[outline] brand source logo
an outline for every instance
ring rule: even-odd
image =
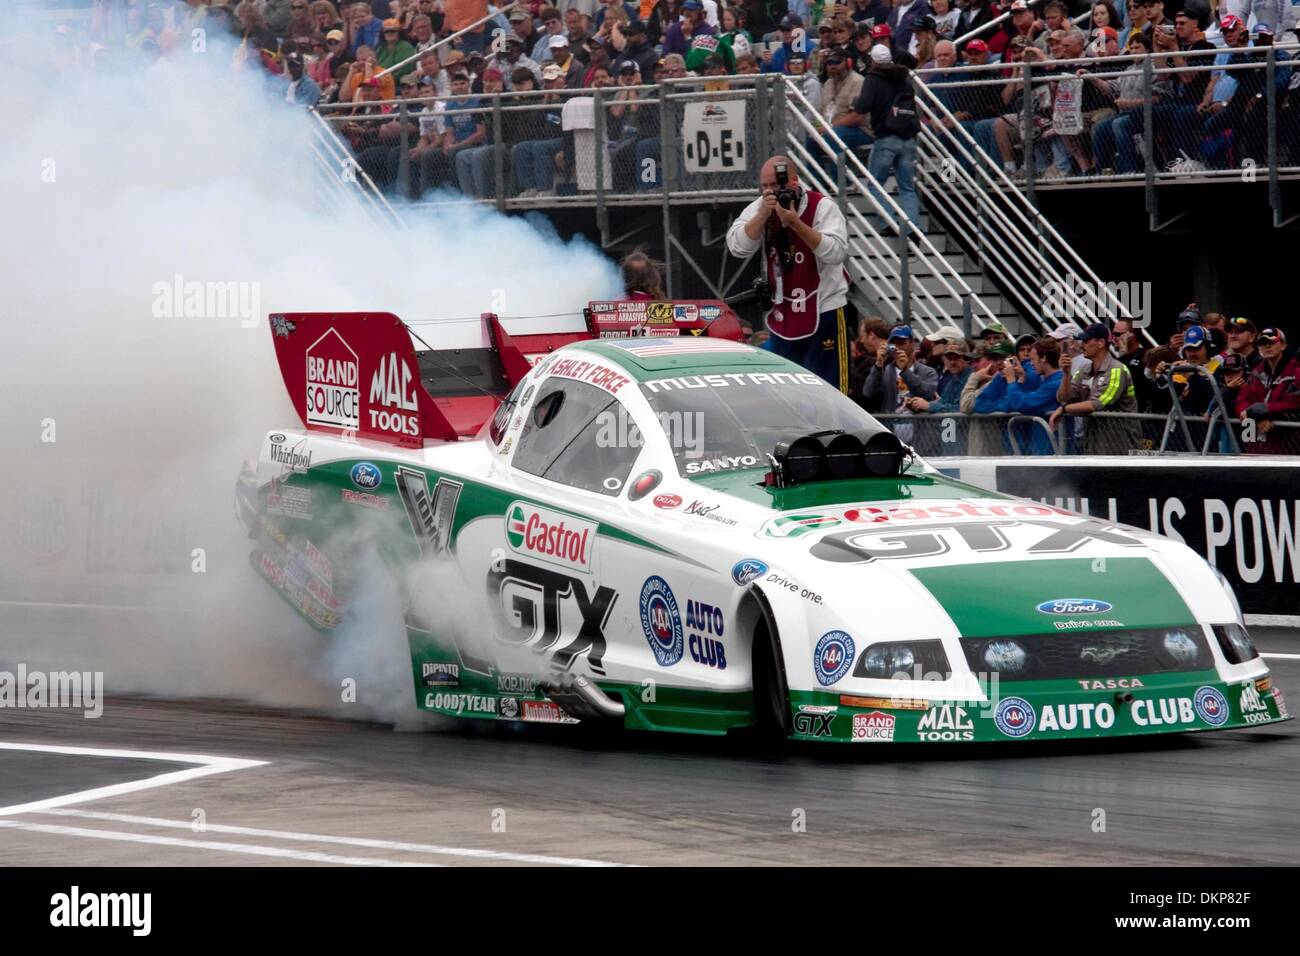
[[[356,430],[359,424],[359,362],[356,354],[336,330],[331,328],[306,350],[306,421],[308,425],[319,425]]]
[[[1096,599],[1068,598],[1049,600],[1038,605],[1037,609],[1040,613],[1058,615],[1088,615],[1107,612],[1111,611],[1113,606],[1109,603]]]
[[[382,473],[377,466],[369,462],[358,462],[350,469],[350,478],[354,485],[363,489],[372,489],[378,487],[382,481]]]
[[[591,567],[592,551],[597,530],[597,524],[565,514],[515,501],[508,509],[506,523],[507,542],[514,551],[574,570],[589,571]]]
[[[854,714],[852,721],[852,742],[888,742],[894,740],[896,718],[892,715],[877,711],[866,714]]]

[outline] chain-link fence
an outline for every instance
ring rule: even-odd
[[[784,82],[781,76],[730,76],[666,81],[658,85],[614,85],[588,89],[400,99],[320,106],[318,112],[349,144],[354,162],[387,194],[432,202],[487,201],[502,206],[663,202],[701,196],[751,198],[760,164],[784,139]]]
[[[995,163],[1014,166],[1029,188],[1057,181],[1160,180],[1192,176],[1223,177],[1300,175],[1300,70],[1296,70],[1300,46],[1259,45],[1122,56],[1089,57],[926,70],[917,73]]]
[[[1054,426],[1045,418],[1027,415],[938,413],[878,414],[874,416],[925,457],[979,456],[1199,454],[1267,454],[1300,455],[1300,421],[1253,422],[1210,420],[1202,416],[1187,416],[1104,412],[1086,416],[1061,416]]]

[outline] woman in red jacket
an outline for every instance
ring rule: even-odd
[[[1243,424],[1243,451],[1257,453],[1300,453],[1300,428],[1275,428],[1279,420],[1300,421],[1300,363],[1295,356],[1288,354],[1285,335],[1278,328],[1264,328],[1257,336],[1256,343],[1263,360],[1251,374],[1238,393],[1236,411]]]

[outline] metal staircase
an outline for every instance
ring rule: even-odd
[[[1084,282],[1106,293],[1099,278],[960,127],[948,135],[935,136],[930,125],[951,115],[919,78],[915,82],[917,105],[927,122],[918,140],[917,185],[925,210],[920,230],[908,224],[894,198],[893,180],[882,188],[870,175],[861,157],[850,150],[835,156],[824,139],[844,144],[791,80],[787,80],[786,146],[802,180],[837,200],[848,220],[850,297],[862,314],[878,314],[890,321],[906,321],[923,331],[953,324],[974,334],[991,323],[1000,323],[1013,335],[1055,327],[1067,318],[1044,310],[1044,291],[1053,281],[1075,287]],[[1112,293],[1095,307],[1067,317],[1079,323],[1129,316],[1124,306]]]

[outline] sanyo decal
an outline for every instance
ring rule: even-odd
[[[212,281],[186,280],[183,274],[177,273],[168,281],[155,282],[150,289],[153,296],[151,312],[154,318],[238,319],[242,328],[255,328],[261,314],[259,282],[241,281]]]

